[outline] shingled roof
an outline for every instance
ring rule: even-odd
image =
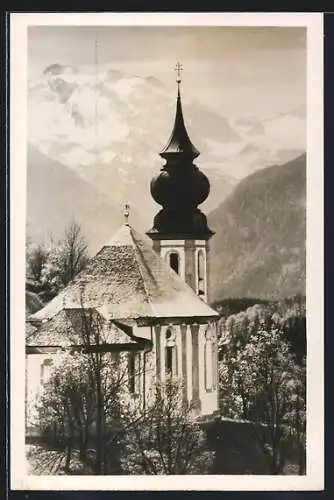
[[[151,241],[145,236],[140,234],[126,223],[102,248],[89,262],[82,272],[63,290],[43,308],[31,316],[30,320],[48,320],[64,309],[87,308],[95,309],[106,319],[174,318],[215,318],[218,314],[198,297],[195,293],[161,258],[151,247]]]
[[[111,321],[105,321],[100,314],[93,310],[86,313],[79,309],[64,309],[60,311],[48,321],[43,321],[37,328],[31,325],[32,329],[26,335],[26,346],[53,346],[68,347],[78,345],[88,345],[88,336],[91,336],[89,344],[94,345],[94,335],[98,328],[99,343],[104,345],[117,344],[137,344],[139,340],[125,332],[126,326],[122,329],[116,324]]]

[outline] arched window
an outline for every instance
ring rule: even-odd
[[[178,370],[177,361],[177,349],[176,345],[175,332],[172,331],[172,329],[168,328],[165,336],[166,340],[165,353],[165,372],[166,376],[169,376],[173,378],[177,377],[177,368]]]
[[[198,295],[202,297],[206,296],[205,295],[205,259],[204,254],[202,250],[199,250],[197,256],[197,277],[198,281],[197,285]]]
[[[40,373],[40,379],[41,383],[45,383],[48,379],[49,378],[51,369],[53,364],[53,360],[50,358],[46,359],[44,359],[42,363],[41,362]]]
[[[169,264],[172,269],[178,274],[179,274],[179,256],[177,252],[171,252],[169,255]]]

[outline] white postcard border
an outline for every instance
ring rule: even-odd
[[[11,466],[10,471],[10,489],[45,490],[251,490],[321,490],[324,486],[324,390],[324,361],[323,357],[324,339],[323,309],[324,305],[323,200],[323,16],[319,13],[294,13],[91,13],[11,13],[10,18],[10,191],[10,364],[10,441]],[[27,29],[29,25],[100,25],[223,26],[307,26],[307,330],[313,332],[307,339],[307,399],[308,403],[307,424],[307,472],[306,476],[209,475],[174,476],[170,478],[166,476],[32,476],[26,475],[26,463],[24,451],[25,427],[24,417],[25,385],[25,234],[27,89]]]

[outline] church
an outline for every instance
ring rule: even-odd
[[[82,310],[88,313],[101,324],[103,350],[127,357],[127,368],[130,382],[128,388],[130,394],[145,401],[150,390],[170,376],[182,382],[183,398],[198,416],[213,415],[218,409],[217,313],[209,305],[209,240],[214,234],[208,226],[206,216],[197,207],[207,199],[210,189],[209,180],[193,162],[200,154],[189,138],[184,121],[180,90],[181,78],[178,70],[175,121],[169,141],[160,154],[165,163],[151,182],[151,196],[162,207],[154,218],[152,226],[145,235],[136,231],[129,221],[129,206],[125,205],[124,224],[102,247],[81,272],[55,297],[41,309],[28,317],[26,332],[26,389],[27,403],[26,422],[28,428],[34,425],[35,410],[39,395],[59,356],[80,346],[82,339]]]

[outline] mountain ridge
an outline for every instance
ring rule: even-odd
[[[242,180],[235,189],[208,217],[209,225],[216,233],[211,242],[211,268],[212,300],[220,300],[226,298],[257,297],[265,299],[275,299],[297,294],[305,294],[306,264],[306,155],[304,154],[283,165],[275,165],[258,171]]]
[[[123,222],[123,206],[113,202],[97,190],[89,183],[85,181],[69,168],[47,157],[30,145],[27,152],[27,213],[26,217],[27,227],[27,234],[34,242],[45,243],[49,236],[56,240],[62,237],[65,227],[73,220],[79,223],[88,242],[90,251],[94,253],[117,229]],[[136,210],[132,209],[131,215],[133,219],[140,228],[145,227]]]
[[[51,232],[57,239],[71,218],[77,219],[88,239],[91,251],[95,251],[122,224],[123,203],[129,202],[131,207],[131,221],[141,231],[146,231],[151,225],[153,216],[161,209],[150,197],[150,180],[164,166],[158,154],[170,135],[175,115],[176,95],[168,91],[162,82],[154,76],[140,77],[109,68],[98,74],[75,67],[67,67],[56,63],[49,65],[39,77],[29,82],[28,99],[28,199],[27,214],[28,228],[40,242]],[[280,209],[285,218],[285,207],[277,205],[275,189],[271,188],[276,214],[268,209],[269,200],[264,200],[271,175],[279,185],[280,174],[275,178],[276,168],[295,161],[303,151],[305,112],[301,109],[272,116],[230,119],[193,99],[186,99],[186,92],[182,98],[185,121],[191,139],[201,152],[197,165],[208,176],[211,186],[210,196],[200,207],[209,217],[210,225],[217,225],[217,234],[212,241],[212,258],[220,276],[220,286],[215,276],[212,277],[214,294],[242,293],[238,282],[243,283],[248,294],[259,289],[259,285],[253,289],[249,282],[262,282],[263,289],[271,293],[255,262],[264,269],[276,269],[276,278],[272,280],[271,288],[279,285],[284,290],[289,290],[288,276],[302,274],[302,269],[290,253],[301,251],[301,239],[293,243],[293,237],[288,233],[291,244],[281,246],[270,226],[270,219],[276,223],[278,234],[284,230],[277,219]],[[268,255],[264,255],[259,246],[263,237],[256,228],[256,220],[266,228],[269,237],[264,239]],[[255,212],[253,219],[246,216],[249,205]],[[230,260],[228,243],[235,254],[235,263]],[[303,223],[288,202],[298,225]],[[303,286],[297,281],[289,288],[299,290]],[[289,255],[275,260],[274,256],[283,251]],[[239,197],[239,211],[231,200]],[[252,238],[260,242],[257,249],[251,242]],[[226,243],[219,234],[226,229]],[[268,220],[263,220],[261,213],[268,215]],[[281,195],[280,201],[283,205],[286,201]],[[233,220],[240,217],[240,225]]]
[[[111,171],[119,165],[132,163],[145,178],[155,171],[157,164],[157,156],[170,135],[175,115],[176,91],[170,90],[155,76],[140,77],[107,67],[96,74],[93,68],[87,69],[67,67],[57,63],[49,65],[39,77],[29,81],[28,96],[29,142],[43,153],[75,170],[84,178],[93,183],[99,176],[86,167],[100,169],[100,163],[107,163]],[[184,90],[182,97],[185,122],[192,141],[201,152],[200,165],[209,175],[212,170],[222,175],[233,184],[253,171],[274,163],[283,163],[295,156],[295,152],[302,149],[299,143],[291,144],[291,137],[303,138],[305,134],[305,119],[299,109],[297,115],[292,112],[269,117],[232,120],[193,98],[189,100]],[[119,177],[118,182],[127,188],[127,181]],[[274,137],[267,136],[266,124],[270,124],[269,131]],[[249,127],[258,132],[249,134]],[[292,125],[294,134],[288,133]],[[247,153],[244,148],[251,145]],[[210,210],[214,208],[208,200]],[[274,125],[278,119],[280,126]]]

